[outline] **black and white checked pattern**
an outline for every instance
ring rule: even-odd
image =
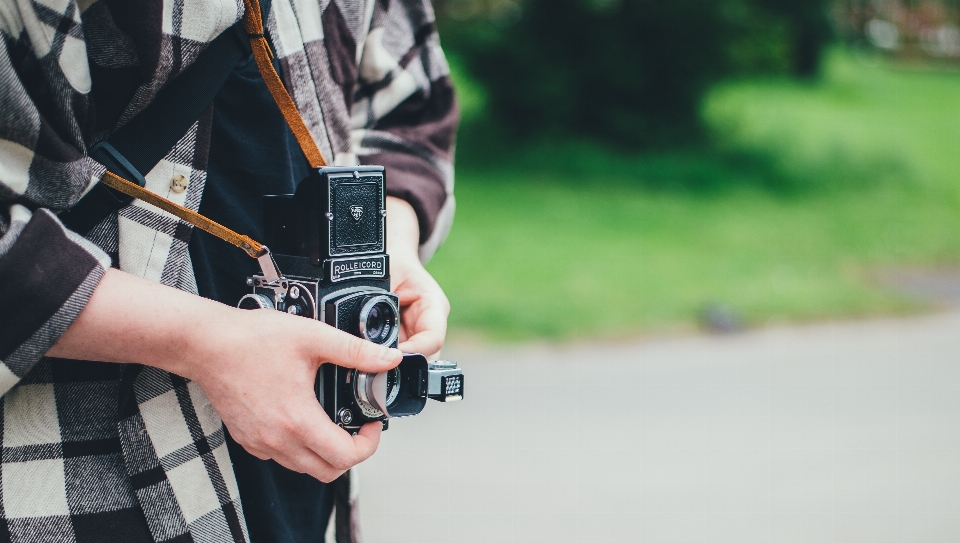
[[[192,382],[150,367],[51,359],[42,357],[80,313],[108,266],[196,294],[196,285],[187,247],[193,229],[169,214],[138,201],[105,220],[85,239],[63,228],[54,214],[71,206],[102,177],[104,167],[88,158],[85,150],[142,110],[165,84],[188,66],[211,40],[241,17],[241,0],[129,0],[112,3],[71,0],[0,0],[0,412],[0,541],[104,542],[244,542],[248,538],[221,422],[202,390]],[[452,215],[452,155],[456,106],[428,0],[273,0],[266,27],[278,54],[283,77],[321,150],[338,165],[379,162],[391,169],[388,193],[409,199],[421,219],[423,257],[428,257],[446,234]],[[147,189],[196,211],[204,190],[212,113],[208,111],[146,177]],[[356,486],[348,475],[336,482],[336,523],[327,534],[341,543],[357,541]],[[172,190],[173,178],[187,190]]]
[[[0,541],[34,540],[82,543],[115,540],[120,534],[134,541],[150,537],[140,507],[131,487],[118,436],[116,404],[124,367],[116,364],[78,363],[72,361],[44,359],[14,388],[4,396],[2,407],[2,467],[0,481],[3,490]],[[120,530],[116,535],[107,531],[112,525]]]

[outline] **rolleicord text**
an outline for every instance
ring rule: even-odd
[[[361,276],[381,278],[385,276],[385,259],[382,255],[377,257],[342,259],[332,260],[330,263],[330,280],[335,282],[343,279]]]

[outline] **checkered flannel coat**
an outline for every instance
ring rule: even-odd
[[[248,538],[222,424],[202,390],[188,380],[150,367],[54,359],[42,356],[79,314],[108,266],[195,293],[197,289],[187,248],[192,227],[140,201],[107,218],[85,238],[67,230],[57,219],[57,212],[69,208],[98,181],[105,168],[88,157],[86,150],[139,112],[163,86],[194,61],[208,43],[242,16],[243,3],[236,0],[0,0],[0,395],[0,541],[129,542],[244,541]],[[422,233],[421,256],[427,259],[447,233],[453,213],[451,154],[457,114],[447,66],[439,45],[428,0],[273,0],[266,28],[280,62],[282,76],[321,151],[336,164],[375,163],[390,169],[388,193],[408,200],[418,213]],[[146,177],[148,190],[196,210],[203,195],[212,114],[209,110]],[[338,503],[336,536],[342,541],[354,538],[350,499]],[[182,175],[188,183],[186,191],[171,191],[171,179]]]

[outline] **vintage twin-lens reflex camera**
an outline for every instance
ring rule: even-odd
[[[399,297],[390,292],[389,257],[386,252],[385,170],[381,166],[320,167],[299,184],[294,195],[264,196],[265,243],[272,251],[275,265],[261,263],[264,270],[279,268],[285,274],[265,272],[247,279],[254,292],[243,297],[237,306],[243,309],[273,309],[321,321],[361,338],[390,347],[397,347],[400,327]],[[316,395],[332,420],[353,434],[366,422],[383,421],[385,429],[389,418],[416,415],[424,408],[427,398],[445,402],[463,399],[463,374],[452,361],[429,361],[420,354],[406,354],[398,367],[386,372],[369,373],[328,364],[321,365],[316,382]]]

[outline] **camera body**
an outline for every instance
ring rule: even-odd
[[[272,309],[318,320],[366,340],[390,347],[397,347],[400,327],[399,297],[390,292],[389,256],[386,252],[385,170],[382,166],[320,167],[298,184],[295,194],[264,196],[265,243],[272,250],[275,267],[286,273],[275,276],[255,275],[246,280],[252,291],[237,304],[240,309]],[[444,402],[463,399],[463,374],[452,361],[429,362],[422,355],[408,354],[398,367],[390,371],[373,374],[323,363],[317,375],[316,396],[332,420],[353,434],[368,422],[386,419],[419,414],[429,397]]]

